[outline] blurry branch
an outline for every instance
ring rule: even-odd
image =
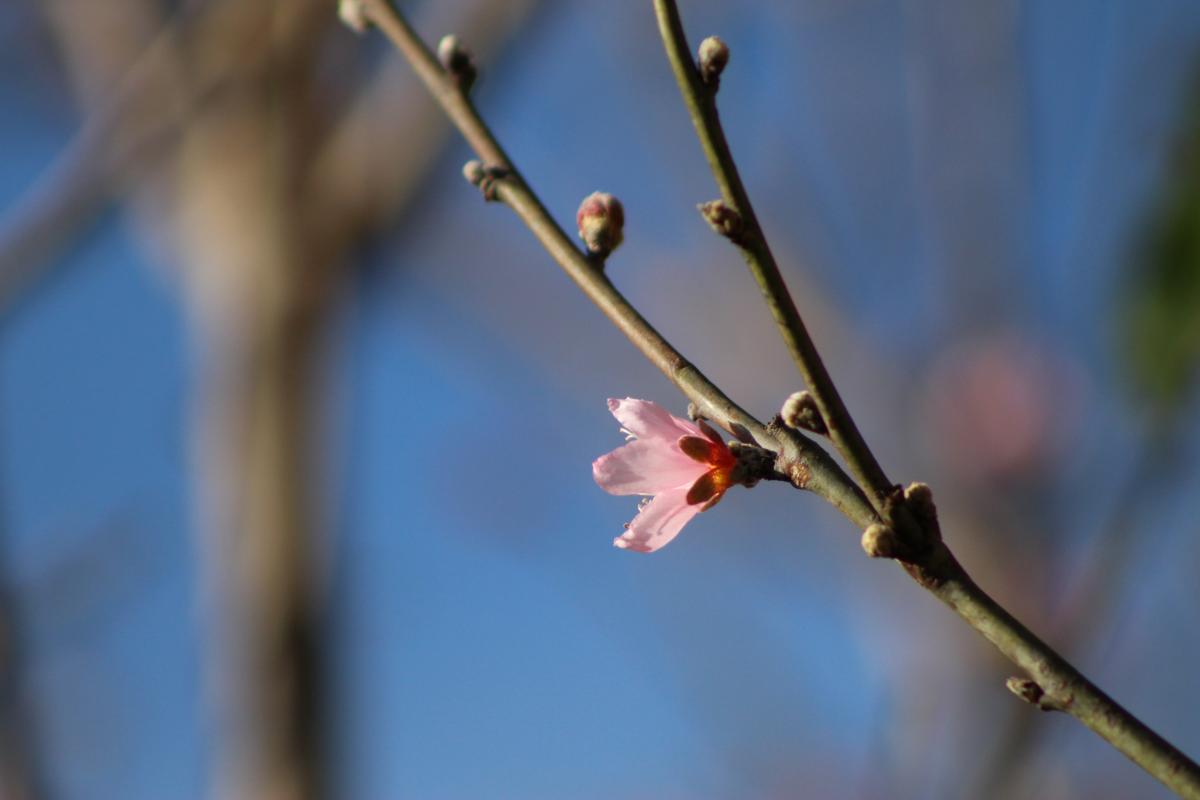
[[[149,2],[122,0],[127,16],[106,7],[55,2],[48,8],[86,106],[99,107],[60,172],[66,176],[46,207],[96,212],[107,189],[120,180],[156,200],[141,207],[159,230],[168,228],[196,325],[201,359],[194,422],[201,573],[208,628],[207,675],[215,722],[215,798],[309,799],[331,794],[322,557],[313,479],[320,366],[324,331],[344,278],[347,252],[363,234],[378,229],[412,199],[444,140],[436,109],[395,114],[394,69],[386,67],[339,124],[321,125],[325,108],[313,77],[320,37],[332,20],[324,1],[248,3],[226,0],[205,4],[167,28],[122,80],[123,91],[108,96],[109,75],[122,72],[124,37],[95,36],[104,21],[153,18]],[[474,0],[454,22],[479,29],[483,41],[500,43],[535,4]],[[51,233],[61,239],[66,219],[44,211],[23,228],[28,239]],[[165,145],[152,161],[134,133],[145,123]],[[402,145],[398,152],[374,139],[381,134]],[[327,139],[312,135],[330,128]]]
[[[80,130],[55,161],[0,222],[0,312],[9,308],[17,292],[26,287],[71,239],[71,234],[99,214],[119,179],[153,162],[185,117],[194,98],[180,75],[178,60],[179,42],[194,17],[182,11],[180,17],[165,27],[135,61],[110,95],[98,100]]]
[[[187,5],[160,31],[116,83],[116,89],[88,99],[91,110],[77,134],[37,181],[0,220],[0,313],[6,310],[70,242],[74,234],[94,219],[121,189],[160,168],[186,123],[232,83],[249,79],[266,68],[269,54],[261,48],[248,49],[241,56],[182,65],[187,52],[205,49],[204,37],[230,2]],[[388,60],[318,149],[304,179],[310,208],[306,213],[330,252],[339,252],[387,222],[432,166],[432,159],[412,170],[413,159],[380,159],[380,149],[402,144],[404,149],[425,153],[440,146],[448,127],[440,114],[414,111],[425,96],[418,87],[404,84],[402,63]],[[510,36],[537,5],[537,0],[516,0],[504,3],[475,0],[465,6],[441,7],[438,26],[462,30],[479,44],[485,58]],[[63,6],[51,3],[46,7],[52,11]]]
[[[1152,427],[1146,435],[1132,472],[1122,488],[1103,530],[1087,543],[1087,551],[1092,555],[1061,610],[1054,615],[1053,628],[1056,642],[1064,653],[1082,654],[1101,637],[1128,580],[1128,573],[1136,564],[1136,547],[1145,529],[1139,524],[1139,513],[1152,494],[1161,494],[1182,474],[1179,470],[1182,452],[1178,429],[1161,424]],[[1017,797],[1016,786],[1047,728],[1035,725],[1036,717],[1016,708],[1006,722],[998,725],[992,741],[991,755],[985,758],[970,796],[982,798]]]
[[[206,40],[238,0],[216,0],[207,4],[185,3],[135,56],[123,55],[123,48],[139,46],[118,36],[115,43],[97,34],[95,13],[120,18],[133,31],[155,25],[156,15],[147,3],[124,1],[125,15],[109,7],[81,10],[76,3],[50,0],[43,8],[71,68],[86,114],[82,128],[34,185],[0,221],[0,313],[8,309],[19,292],[30,285],[82,228],[99,214],[116,193],[161,170],[185,124],[229,84],[258,75],[267,65],[266,51],[250,47],[233,58],[189,59],[189,55],[205,50]]]
[[[728,49],[713,36],[700,45],[698,63],[693,60],[674,0],[654,0],[660,32],[681,91],[733,222],[715,226],[740,248],[817,403],[833,441],[872,500],[887,528],[865,531],[863,543],[870,555],[898,558],[916,581],[948,605],[1034,680],[1009,681],[1023,689],[1018,695],[1044,709],[1059,710],[1074,716],[1165,785],[1185,797],[1200,798],[1200,767],[1101,691],[976,586],[943,543],[928,490],[906,493],[901,501],[859,433],[831,381],[801,321],[759,227],[720,126],[715,103],[720,73],[728,59]],[[709,204],[702,209],[713,225]]]
[[[32,685],[35,633],[57,629],[67,636],[81,629],[93,630],[97,622],[113,615],[116,606],[163,575],[162,539],[153,527],[144,524],[135,505],[121,505],[92,528],[73,534],[71,544],[18,579],[0,553],[0,798],[7,800],[45,800],[53,796],[53,765],[62,761],[62,755],[43,747],[38,716],[36,686]]]
[[[294,152],[289,135],[293,97],[304,94],[305,76],[294,65],[311,63],[318,10],[314,3],[293,4],[286,15],[275,4],[216,2],[187,24],[188,36],[167,35],[153,83],[112,113],[121,119],[155,118],[192,82],[231,81],[201,109],[193,109],[159,168],[130,176],[143,198],[152,187],[163,202],[143,209],[174,223],[178,259],[183,263],[205,358],[196,429],[205,469],[198,473],[200,507],[211,515],[201,522],[199,550],[206,556],[201,573],[208,619],[207,674],[216,723],[214,796],[232,798],[309,798],[318,796],[325,758],[318,745],[320,666],[311,586],[314,572],[305,499],[312,495],[302,478],[307,468],[307,342],[291,324],[296,319],[288,277],[304,244],[292,241],[286,226]],[[124,2],[122,15],[106,5],[51,3],[51,12],[68,64],[88,106],[103,103],[105,75],[121,70],[120,40],[102,35],[105,22],[154,15],[146,4]]]
[[[970,579],[941,539],[928,487],[915,485],[903,493],[864,465],[873,461],[864,448],[857,449],[854,435],[843,440],[848,460],[860,469],[879,513],[855,483],[811,440],[778,424],[767,428],[743,411],[676,351],[629,303],[605,276],[601,263],[579,252],[521,177],[471,103],[461,82],[443,69],[389,0],[342,0],[343,18],[351,24],[373,22],[396,46],[484,163],[473,170],[486,197],[499,199],[512,208],[580,289],[704,414],[733,432],[745,434],[777,454],[776,469],[799,488],[811,489],[834,504],[864,531],[864,546],[872,555],[896,558],[922,587],[932,592],[1034,679],[1024,684],[1044,707],[1059,709],[1079,719],[1169,787],[1186,797],[1200,798],[1200,767],[1115,703],[1002,608]],[[768,297],[797,356],[814,392],[825,393],[818,402],[830,428],[844,423],[847,416],[802,327],[793,323],[777,270],[766,265],[764,246],[751,242],[752,268],[762,271]],[[661,19],[676,23],[662,26],[669,53],[688,53],[673,5],[657,2]],[[744,231],[746,202],[729,209],[741,219],[721,215],[719,208],[705,208],[710,223],[735,239]],[[686,97],[701,83],[689,56],[681,82]],[[733,191],[729,190],[735,202],[745,190]]]

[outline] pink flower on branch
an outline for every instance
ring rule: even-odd
[[[748,480],[737,455],[710,427],[676,417],[653,402],[631,398],[608,400],[608,407],[633,441],[593,461],[593,476],[599,486],[611,494],[654,496],[643,504],[623,535],[614,540],[614,546],[639,552],[652,552],[669,543],[694,516],[716,504],[730,486],[736,483],[752,485],[758,478]]]

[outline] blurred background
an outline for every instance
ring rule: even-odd
[[[682,414],[686,402],[575,290],[508,210],[484,203],[458,173],[469,154],[377,32],[359,38],[337,23],[333,0],[13,0],[0,13],[0,524],[0,797],[10,800],[229,798],[1160,798],[1168,793],[1072,719],[1033,712],[1003,688],[1013,668],[895,567],[863,558],[855,529],[816,499],[774,484],[733,492],[661,553],[642,557],[610,547],[637,504],[596,488],[589,462],[622,441],[604,399],[644,396]],[[1200,9],[1193,0],[973,3],[879,0],[728,3],[681,3],[691,41],[717,32],[733,49],[719,97],[727,132],[787,279],[848,403],[892,478],[932,484],[949,541],[981,584],[1124,704],[1193,757],[1200,756],[1200,429],[1194,375],[1200,352]],[[613,191],[626,204],[626,244],[608,263],[614,280],[675,345],[753,414],[768,418],[799,382],[739,256],[709,231],[694,206],[717,195],[669,71],[649,4],[514,0],[402,2],[428,42],[455,31],[478,56],[477,102],[518,165],[564,225],[591,190]]]

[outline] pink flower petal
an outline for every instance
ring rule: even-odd
[[[709,467],[690,458],[676,445],[668,445],[660,441],[639,439],[623,446],[595,460],[593,464],[593,475],[596,482],[607,492],[618,495],[639,494],[654,494],[683,485],[690,485],[708,471]]]
[[[659,549],[674,539],[687,522],[701,511],[702,505],[688,505],[686,498],[690,486],[681,486],[659,494],[638,513],[625,533],[613,540],[617,548],[649,553]]]
[[[683,436],[703,436],[702,431],[691,422],[674,416],[653,402],[634,398],[614,399],[607,400],[609,409],[620,423],[622,427],[640,439],[651,440],[667,440],[673,443]]]

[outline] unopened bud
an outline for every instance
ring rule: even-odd
[[[475,186],[479,186],[484,179],[485,175],[485,170],[481,161],[477,160],[470,160],[464,164],[462,171],[464,178],[470,183]]]
[[[462,173],[465,179],[480,190],[485,200],[490,201],[497,200],[496,188],[497,182],[509,176],[510,172],[507,168],[500,166],[486,166],[478,160],[470,160],[463,165]]]
[[[708,224],[715,232],[729,239],[736,244],[741,242],[744,225],[741,215],[722,200],[718,199],[699,204],[697,207]]]
[[[698,68],[702,82],[715,88],[719,83],[720,76],[728,62],[730,54],[728,46],[719,38],[715,36],[709,36],[702,41],[698,49]]]
[[[782,420],[789,428],[806,430],[819,435],[826,435],[828,431],[815,399],[809,391],[805,390],[796,392],[789,396],[783,405],[780,414]]]
[[[362,0],[339,0],[338,13],[340,21],[355,32],[360,34],[365,32],[369,24],[369,20]]]
[[[594,192],[581,203],[577,213],[577,223],[579,234],[589,252],[603,258],[607,257],[623,240],[623,231],[624,215],[622,204],[611,194],[600,192]]]
[[[899,540],[894,531],[881,524],[876,523],[867,527],[862,536],[861,543],[863,549],[867,555],[873,558],[897,558],[902,550]]]
[[[460,90],[464,92],[468,91],[476,78],[477,74],[472,56],[455,35],[446,35],[440,41],[437,48],[437,56],[440,63],[449,75],[454,78]]]

